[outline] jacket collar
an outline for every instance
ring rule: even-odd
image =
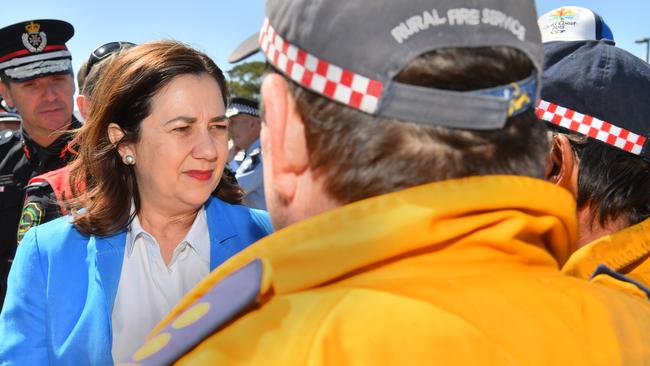
[[[112,305],[114,302],[120,277],[127,237],[127,231],[123,230],[113,235],[101,237],[91,236],[89,240],[89,244],[90,250],[95,252],[97,271],[97,278],[105,294],[107,302],[111,308],[107,309],[109,315],[112,311]],[[210,240],[210,268],[214,269],[222,260],[218,258],[219,252],[219,244],[223,245],[224,243],[237,237],[237,234],[231,218],[227,211],[226,203],[214,197],[210,197],[205,206]]]
[[[69,161],[76,152],[74,148],[69,145],[73,137],[73,133],[67,131],[59,136],[56,140],[46,147],[42,147],[35,142],[21,125],[21,139],[26,156],[29,161],[46,166],[52,160]],[[67,128],[71,131],[78,129],[82,126],[73,114],[70,126]]]
[[[324,213],[278,231],[262,239],[225,263],[202,283],[202,288],[217,282],[223,277],[257,257],[263,257],[272,268],[268,268],[275,293],[286,293],[313,287],[351,275],[360,269],[383,265],[389,261],[425,253],[441,264],[482,261],[481,265],[491,265],[483,260],[487,251],[490,258],[500,263],[506,261],[525,264],[546,267],[557,271],[576,248],[577,226],[575,215],[575,202],[569,192],[544,181],[532,178],[511,176],[482,176],[428,184],[356,202]],[[486,270],[478,266],[467,266],[478,271]],[[195,292],[185,298],[194,298]]]
[[[585,279],[590,278],[599,265],[605,265],[610,269],[628,276],[646,285],[650,285],[650,261],[646,261],[650,253],[650,218],[642,222],[598,239],[584,246],[574,253],[563,268],[563,273]]]

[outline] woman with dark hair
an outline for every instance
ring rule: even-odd
[[[226,83],[222,72],[209,57],[180,43],[159,41],[134,47],[115,59],[98,82],[87,122],[78,133],[79,153],[71,168],[71,186],[79,188],[70,204],[73,214],[31,229],[21,243],[10,274],[7,298],[0,319],[0,359],[18,364],[79,364],[108,365],[131,354],[148,332],[174,305],[183,295],[220,263],[270,232],[270,222],[266,213],[240,205],[242,192],[231,175],[223,174],[227,153]]]

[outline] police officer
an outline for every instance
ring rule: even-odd
[[[70,160],[74,153],[70,143],[72,137],[69,131],[81,126],[73,115],[73,97],[75,90],[70,53],[65,44],[74,34],[74,27],[65,21],[55,20],[27,20],[0,29],[0,94],[10,107],[16,108],[23,120],[19,130],[4,134],[0,146],[0,237],[0,301],[4,296],[6,278],[16,246],[16,235],[25,186],[33,176],[62,167]],[[38,220],[39,212],[34,211],[34,220]]]
[[[244,203],[249,207],[261,209],[266,209],[264,193],[263,170],[263,163],[261,154],[260,137],[261,123],[258,110],[258,101],[242,97],[234,97],[229,105],[226,114],[230,120],[229,131],[231,135],[233,144],[230,151],[238,151],[228,165],[234,171],[238,183],[245,192]]]
[[[68,166],[33,177],[25,188],[25,198],[18,228],[17,239],[20,243],[21,239],[31,227],[50,221],[60,216],[69,214],[64,200],[72,198],[72,192],[69,186],[69,171]],[[91,53],[88,59],[81,67],[77,75],[77,79],[79,87],[79,94],[76,101],[82,119],[87,120],[90,107],[91,96],[94,91],[100,76],[114,58],[123,50],[130,48],[136,44],[128,42],[109,42],[98,47]]]

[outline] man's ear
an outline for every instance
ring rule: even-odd
[[[577,198],[577,180],[579,165],[579,161],[575,154],[570,142],[567,136],[563,134],[556,134],[553,138],[546,169],[545,176],[547,180],[570,191]]]
[[[90,106],[90,102],[88,98],[84,95],[78,95],[76,99],[77,106],[80,113],[84,120],[85,122],[88,118],[89,110]]]
[[[120,126],[115,123],[109,123],[107,133],[110,142],[115,145],[118,145],[118,152],[123,159],[127,155],[131,155],[135,157],[134,151],[129,144],[119,144],[119,143],[125,135],[123,131]]]
[[[10,92],[9,87],[5,83],[0,81],[0,96],[5,100],[9,107],[14,108],[15,106],[13,102],[13,99]]]
[[[296,191],[297,178],[303,174],[309,168],[309,157],[306,143],[304,123],[298,112],[296,103],[288,87],[286,80],[280,74],[269,74],[264,78],[261,89],[263,97],[265,126],[267,131],[266,136],[268,149],[266,158],[271,159],[271,177],[275,190],[288,200],[293,197]]]

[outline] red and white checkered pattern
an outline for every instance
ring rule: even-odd
[[[543,120],[568,129],[604,142],[636,155],[640,155],[647,138],[597,118],[589,116],[544,100],[540,100],[536,111],[538,118]]]
[[[382,83],[332,64],[313,55],[285,41],[273,28],[266,18],[259,36],[260,47],[272,64],[290,78],[301,85],[311,90],[354,108],[372,114],[376,112],[383,87]]]

